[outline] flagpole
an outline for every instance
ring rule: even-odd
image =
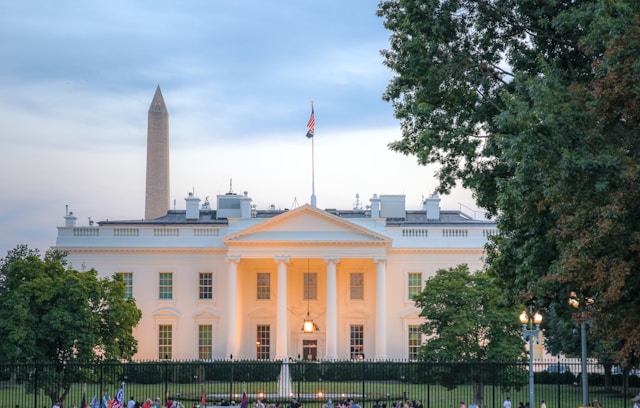
[[[314,144],[315,134],[311,137],[312,143],[312,156],[311,160],[312,166],[312,185],[311,206],[316,207],[315,183],[315,173],[314,152]],[[312,113],[314,109],[314,102],[312,99],[311,101]],[[315,123],[315,118],[314,120],[314,125]]]

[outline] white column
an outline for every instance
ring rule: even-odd
[[[337,258],[328,257],[324,259],[327,264],[326,276],[327,274],[326,285],[327,290],[326,297],[326,351],[325,359],[337,359],[338,327],[337,296],[337,287],[336,266],[340,259]]]
[[[387,359],[387,316],[386,318],[387,303],[386,286],[387,288],[386,275],[386,258],[382,257],[374,257],[373,260],[376,265],[376,316],[375,339],[375,359]]]
[[[275,261],[277,264],[277,297],[276,340],[275,359],[278,360],[286,359],[288,356],[288,335],[287,312],[287,265],[291,259],[287,256],[276,256]]]
[[[226,313],[227,319],[227,333],[226,358],[230,357],[230,355],[235,355],[238,359],[238,350],[237,345],[240,322],[238,318],[238,302],[240,298],[237,291],[237,267],[240,260],[240,256],[230,256],[225,259],[228,263],[227,276],[227,309]]]

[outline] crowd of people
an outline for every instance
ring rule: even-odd
[[[183,404],[169,397],[163,405],[159,397],[154,400],[147,398],[141,405],[132,395],[125,408],[184,408]],[[304,408],[297,399],[293,398],[289,405],[278,402],[265,404],[264,400],[260,399],[256,399],[249,408]],[[375,402],[371,408],[424,408],[421,401],[399,400],[389,406],[385,403],[380,404],[379,400]],[[322,408],[364,408],[355,400],[344,397],[335,403],[330,399],[322,405]],[[211,406],[237,406],[236,401],[229,401],[222,399],[212,403]],[[640,394],[632,399],[633,404],[633,408],[640,408]],[[502,408],[514,408],[509,396],[503,403]],[[486,405],[481,406],[476,403],[471,403],[468,408],[488,408]],[[594,400],[592,404],[592,408],[603,408],[598,400]],[[530,408],[529,403],[520,402],[517,408]],[[62,408],[62,404],[58,401],[53,404],[52,408]],[[539,408],[547,408],[546,402],[541,400]],[[461,401],[458,408],[467,408],[465,401]],[[202,407],[198,404],[194,404],[193,408],[207,408]],[[110,400],[107,408],[111,408],[112,399]],[[73,404],[72,408],[78,408],[76,404]]]

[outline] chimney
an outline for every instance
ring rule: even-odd
[[[371,218],[380,218],[380,198],[378,198],[377,194],[374,194],[372,198],[370,198],[371,206],[370,205],[371,214]]]
[[[73,214],[73,212],[69,212],[69,213],[65,215],[65,227],[69,228],[74,227],[76,226],[77,216],[76,218]]]
[[[193,192],[189,192],[188,196],[189,197],[185,198],[186,204],[186,220],[199,220],[199,205],[200,199],[194,196]]]
[[[240,200],[240,217],[243,218],[251,218],[252,213],[251,212],[251,198],[248,197],[248,192],[244,191],[243,197]]]
[[[430,220],[440,220],[440,202],[441,200],[435,191],[431,196],[424,200],[423,210],[426,211],[426,218]]]

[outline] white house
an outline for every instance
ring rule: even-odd
[[[127,296],[134,297],[144,316],[134,333],[140,344],[136,359],[202,359],[245,358],[275,359],[286,358],[335,359],[358,358],[413,358],[420,342],[418,326],[422,321],[411,297],[422,288],[424,281],[439,269],[467,263],[472,271],[482,268],[483,247],[488,236],[497,230],[492,221],[477,221],[458,211],[440,211],[437,194],[426,199],[422,209],[411,211],[405,209],[404,195],[373,196],[370,208],[344,211],[319,209],[307,204],[291,210],[255,210],[248,195],[229,194],[217,196],[217,211],[190,194],[186,199],[186,210],[169,210],[165,216],[151,220],[123,221],[103,221],[91,226],[76,226],[76,216],[67,213],[65,226],[58,228],[57,248],[69,252],[69,260],[74,268],[96,268],[101,276],[122,275],[127,285]],[[316,326],[312,332],[303,332],[303,324],[308,318]]]
[[[415,358],[421,338],[418,328],[422,321],[411,297],[422,289],[425,280],[439,269],[466,263],[472,271],[482,268],[484,248],[488,236],[496,232],[496,223],[486,220],[477,220],[459,211],[441,211],[439,197],[435,194],[425,200],[421,209],[406,210],[405,195],[373,195],[368,206],[349,210],[319,209],[309,204],[288,210],[258,210],[247,193],[240,195],[232,193],[217,196],[216,208],[189,193],[184,210],[168,210],[168,112],[158,86],[149,110],[146,219],[133,221],[101,221],[96,225],[78,226],[72,213],[65,214],[65,226],[58,228],[56,248],[67,251],[74,269],[95,268],[101,276],[122,275],[127,286],[127,296],[134,298],[142,313],[142,321],[134,330],[140,349],[135,357],[140,360],[175,359],[181,360],[243,358],[273,359],[294,358],[319,359],[344,359],[353,358],[398,359]]]

